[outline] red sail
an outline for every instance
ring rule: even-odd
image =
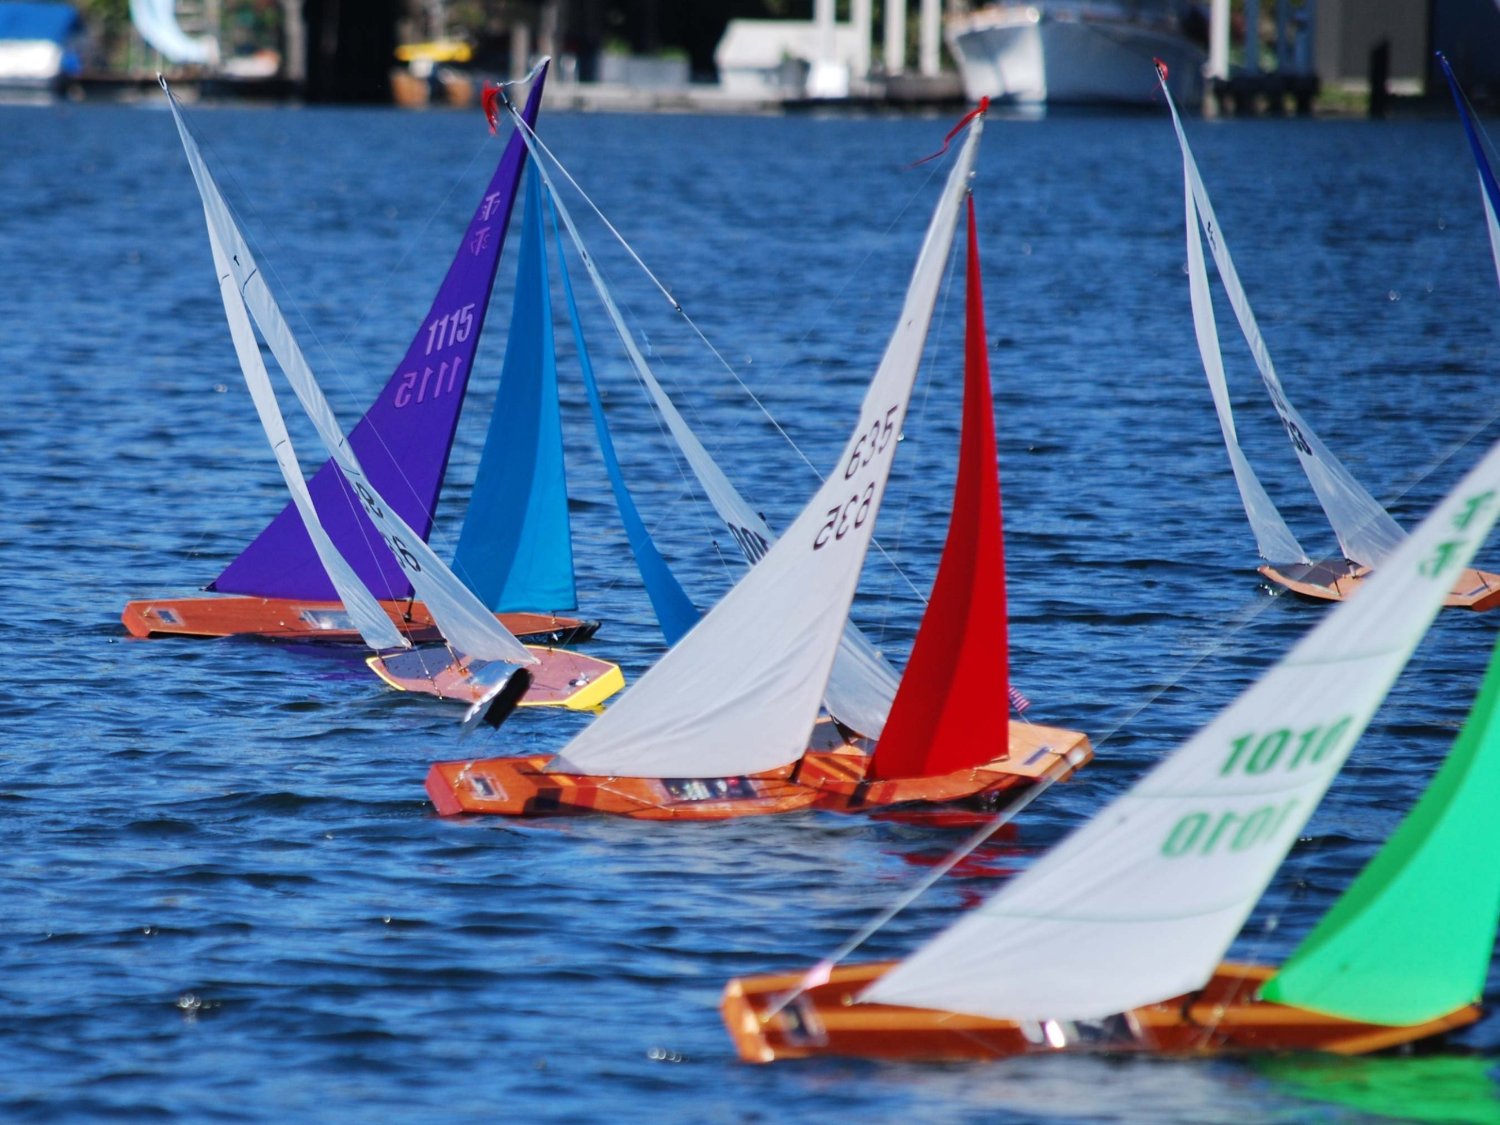
[[[969,198],[966,309],[965,384],[959,463],[950,524],[932,595],[868,774],[872,778],[937,776],[1002,757],[1008,742],[1008,651],[1002,513],[973,198]]]

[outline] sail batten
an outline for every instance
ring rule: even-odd
[[[832,473],[781,537],[701,621],[605,713],[563,748],[553,766],[562,772],[659,777],[723,776],[758,772],[793,762],[806,751],[876,520],[946,264],[983,124],[975,121],[951,171],[923,241],[899,319],[862,404],[858,423]]]
[[[446,276],[404,355],[373,404],[352,430],[348,442],[374,487],[417,534],[424,539],[430,534],[462,403],[471,373],[528,148],[513,134],[470,219]],[[269,597],[326,600],[336,597],[294,507],[288,504],[209,586],[217,592]],[[412,587],[402,569],[382,547],[370,522],[330,459],[314,475],[308,485],[329,536],[365,584],[381,598],[396,599],[410,595]],[[536,122],[546,75],[543,66],[529,93],[521,119]]]
[[[1095,817],[975,910],[881,978],[862,998],[879,1002],[959,1011],[1005,1019],[1095,1019],[1194,990],[1207,981],[1354,744],[1500,512],[1500,450],[1491,450],[1365,585],[1358,597],[1340,604],[1291,651],[1214,720]],[[1258,791],[1266,775],[1287,779],[1290,790],[1270,797]]]
[[[211,237],[220,247],[220,260],[245,306],[334,462],[346,487],[356,494],[375,531],[426,602],[436,624],[451,644],[472,657],[529,664],[537,661],[456,578],[425,542],[383,498],[364,472],[265,281],[187,127],[174,98],[169,103],[197,186]]]
[[[659,383],[637,345],[595,261],[589,253],[566,206],[558,196],[542,157],[533,151],[533,162],[547,185],[549,195],[631,363],[700,484],[748,564],[754,566],[778,538],[755,508],[740,494],[698,438]],[[851,622],[846,624],[826,691],[825,706],[844,726],[874,738],[880,736],[900,679],[895,671]]]

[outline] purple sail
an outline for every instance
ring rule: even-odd
[[[512,135],[429,312],[394,375],[350,435],[350,445],[374,488],[414,530],[428,536],[528,149],[518,131]],[[318,559],[298,512],[290,503],[208,588],[219,592],[281,598],[337,601],[337,594]],[[309,486],[322,522],[339,551],[378,599],[400,599],[411,594],[411,587],[331,460],[318,469]],[[521,117],[534,126],[545,80],[544,66],[533,82]]]

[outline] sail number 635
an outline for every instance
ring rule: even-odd
[[[900,408],[898,403],[889,408],[883,419],[876,417],[868,433],[861,432],[851,453],[844,476],[846,480],[850,480],[879,453],[886,449],[895,435],[895,423],[894,416]]]
[[[868,519],[875,492],[875,482],[868,483],[862,494],[856,493],[845,502],[829,509],[827,513],[828,519],[816,536],[813,545],[814,550],[820,549],[832,541],[842,540],[851,530],[861,527]]]

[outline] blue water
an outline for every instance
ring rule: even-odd
[[[264,644],[128,640],[117,617],[126,598],[205,584],[284,500],[228,341],[195,194],[168,116],[158,107],[0,108],[0,317],[7,677],[0,689],[5,845],[0,877],[0,1115],[16,1120],[107,1118],[680,1120],[1166,1121],[1492,1119],[1500,1022],[1488,1020],[1459,1038],[1472,1057],[1262,1065],[1031,1059],[995,1066],[887,1066],[835,1061],[756,1068],[736,1063],[715,1008],[729,975],[810,965],[908,887],[962,835],[932,824],[811,814],[710,825],[439,820],[421,790],[430,761],[461,756],[451,707],[381,689],[355,654]],[[1088,731],[1099,759],[869,943],[868,956],[895,956],[954,917],[1210,717],[1325,611],[1263,590],[1193,343],[1185,280],[1179,155],[1165,117],[992,121],[977,176],[1005,496],[1015,678],[1039,719]],[[1410,525],[1496,437],[1500,304],[1472,168],[1456,123],[1191,122],[1199,161],[1289,394],[1369,488]],[[937,146],[947,121],[554,116],[543,132],[815,466],[835,458],[891,324],[938,181],[901,165]],[[206,107],[190,117],[338,410],[353,421],[414,332],[497,150],[476,115]],[[1257,913],[1239,952],[1279,958],[1393,825],[1456,731],[1483,669],[1496,618],[1445,612]],[[959,408],[961,294],[946,291],[879,535],[901,572],[871,564],[856,617],[898,659],[912,637],[944,535]],[[781,526],[813,488],[813,475],[669,306],[595,240],[665,379],[732,478]],[[582,607],[607,622],[593,648],[637,674],[659,653],[575,382],[564,391]],[[603,332],[596,355],[617,442],[642,509],[695,598],[707,605],[735,569]],[[1222,312],[1244,445],[1309,550],[1335,546]],[[477,374],[436,541],[449,548],[495,386]],[[492,740],[495,753],[558,746],[578,720],[529,712]],[[494,330],[480,356],[497,372],[504,334]],[[510,307],[504,266],[495,308]]]

